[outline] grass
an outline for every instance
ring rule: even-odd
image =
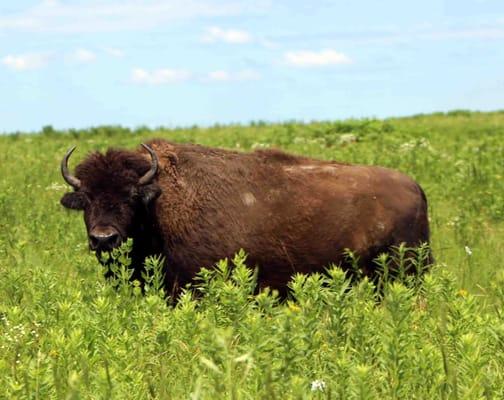
[[[216,126],[211,128],[161,129],[106,127],[58,132],[47,126],[37,135],[18,133],[0,136],[0,398],[206,398],[342,398],[371,399],[438,398],[455,399],[504,398],[504,143],[504,112],[482,113],[459,111],[397,119],[272,124],[256,123],[246,126]],[[75,143],[78,147],[71,161],[73,166],[90,151],[114,146],[132,148],[154,136],[242,150],[274,146],[296,153],[326,159],[387,166],[408,173],[422,185],[429,199],[433,249],[438,265],[426,276],[423,286],[410,288],[397,282],[386,287],[384,300],[376,306],[375,291],[367,280],[351,288],[340,270],[333,268],[329,276],[294,277],[292,300],[281,305],[272,293],[253,294],[253,278],[243,253],[212,271],[202,272],[197,289],[201,297],[196,301],[188,291],[176,307],[167,307],[156,284],[159,262],[151,259],[152,289],[142,296],[132,285],[106,283],[94,256],[88,252],[82,214],[65,211],[58,202],[67,189],[59,174],[59,163],[66,149]]]

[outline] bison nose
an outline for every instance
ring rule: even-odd
[[[120,240],[118,232],[109,228],[108,230],[98,230],[90,232],[89,237],[90,248],[93,250],[108,251],[112,250],[114,248],[119,246]]]

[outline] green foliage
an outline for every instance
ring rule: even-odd
[[[39,135],[17,134],[0,138],[0,398],[182,398],[205,399],[223,398],[370,399],[445,399],[504,398],[504,246],[504,144],[504,114],[462,111],[401,119],[271,124],[259,122],[246,126],[216,126],[211,128],[165,129],[106,127],[60,132],[48,125]],[[134,146],[155,136],[243,150],[276,146],[298,154],[342,161],[381,165],[402,170],[420,182],[428,197],[436,265],[420,281],[407,272],[406,264],[422,270],[427,261],[427,250],[400,247],[392,254],[378,256],[376,263],[382,277],[374,283],[365,278],[351,284],[343,271],[333,265],[325,274],[295,275],[290,284],[291,298],[281,303],[276,292],[256,287],[256,270],[247,268],[246,253],[240,252],[231,260],[223,260],[213,269],[202,269],[192,289],[185,291],[175,306],[166,305],[161,257],[145,260],[144,287],[130,281],[129,243],[113,253],[106,280],[103,269],[88,251],[82,215],[62,209],[58,200],[67,189],[59,174],[58,165],[67,147],[78,144],[73,166],[91,150]],[[357,271],[358,258],[348,251]]]

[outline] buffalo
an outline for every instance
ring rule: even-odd
[[[258,268],[258,288],[269,287],[285,293],[287,284],[294,273],[321,272],[333,262],[350,271],[346,249],[350,249],[358,258],[362,273],[371,278],[377,277],[376,256],[401,243],[413,247],[429,242],[429,230],[427,200],[422,188],[411,178],[397,171],[377,166],[354,165],[291,155],[278,150],[261,150],[245,153],[191,144],[177,144],[162,140],[153,140],[134,151],[110,149],[105,153],[93,152],[76,167],[74,176],[68,170],[68,159],[76,147],[70,149],[60,162],[63,179],[75,190],[61,197],[63,207],[83,211],[90,247],[99,257],[117,247],[128,238],[134,239],[131,257],[134,273],[132,279],[140,279],[144,259],[151,255],[162,255],[165,260],[165,287],[171,294],[191,282],[201,268],[213,266],[218,260],[232,256],[242,248],[248,253],[247,264]]]

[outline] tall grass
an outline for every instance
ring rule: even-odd
[[[321,122],[306,124],[291,123],[162,130],[104,127],[60,133],[47,126],[38,135],[16,134],[0,137],[0,398],[269,398],[356,398],[444,398],[449,399],[504,398],[504,188],[504,113],[460,112],[398,119]],[[437,263],[421,285],[385,284],[378,291],[367,279],[351,286],[340,269],[332,268],[328,275],[295,276],[291,284],[292,299],[280,304],[273,292],[256,293],[253,272],[246,268],[245,253],[238,254],[234,260],[220,263],[216,269],[201,272],[193,290],[186,292],[175,306],[167,306],[160,283],[160,259],[148,259],[146,274],[148,287],[143,294],[138,286],[127,284],[127,268],[118,264],[118,280],[108,283],[93,255],[88,252],[82,216],[62,209],[58,200],[66,190],[58,171],[59,160],[70,145],[78,144],[74,164],[89,151],[114,146],[131,148],[153,136],[244,150],[274,146],[299,154],[328,159],[392,167],[412,175],[423,187],[428,195],[432,230],[432,245]]]

